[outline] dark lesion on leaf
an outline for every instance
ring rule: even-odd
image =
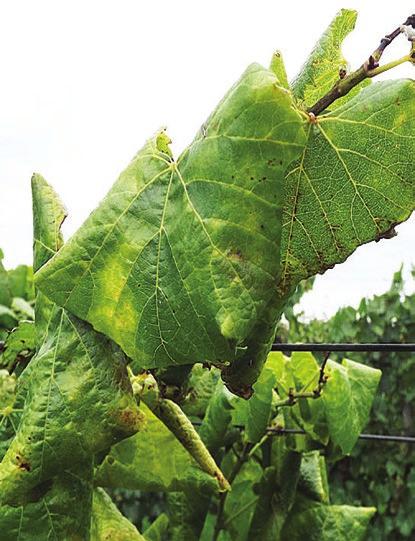
[[[376,235],[375,242],[378,242],[383,239],[391,239],[397,236],[397,232],[394,228],[399,224],[395,222],[396,223],[391,224],[389,228],[384,231],[380,232]]]
[[[16,454],[15,459],[16,459],[17,467],[22,470],[29,472],[31,471],[31,467],[30,463],[19,454]]]
[[[227,250],[226,254],[229,259],[235,261],[242,261],[243,259],[243,255],[240,249],[232,248],[231,248]]]

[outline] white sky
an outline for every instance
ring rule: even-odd
[[[104,196],[121,171],[148,137],[161,126],[167,126],[176,154],[183,149],[229,87],[253,60],[267,65],[274,49],[282,50],[290,79],[295,75],[320,34],[341,7],[356,8],[360,14],[355,32],[345,42],[344,51],[352,66],[357,67],[377,45],[380,38],[395,28],[415,10],[414,1],[387,2],[322,0],[281,2],[264,0],[177,0],[150,2],[124,0],[14,1],[0,3],[0,40],[1,62],[0,105],[0,241],[8,267],[31,262],[32,234],[30,179],[33,170],[44,175],[61,196],[70,214],[64,226],[65,236],[72,234]],[[363,296],[387,290],[393,272],[405,261],[408,272],[415,261],[412,255],[415,238],[415,223],[413,219],[398,228],[398,238],[360,248],[347,262],[319,278],[312,293],[306,296],[302,305],[308,315],[330,315],[341,305],[357,302]],[[391,59],[407,53],[407,45],[402,37],[384,57]],[[408,65],[394,70],[393,77],[414,76],[413,68]]]

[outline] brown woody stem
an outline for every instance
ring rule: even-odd
[[[394,39],[402,33],[401,25],[381,40],[379,45],[362,65],[355,71],[339,79],[329,92],[308,109],[308,112],[315,116],[326,110],[334,101],[346,95],[356,86],[364,80],[375,76],[404,62],[409,61],[414,62],[415,58],[415,54],[413,53],[379,68],[379,62],[386,48],[391,44]],[[415,14],[407,18],[403,25],[415,27]]]

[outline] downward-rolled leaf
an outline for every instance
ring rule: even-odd
[[[196,462],[165,425],[142,403],[140,408],[145,415],[146,420],[143,429],[133,436],[113,446],[111,450],[97,470],[96,481],[99,485],[110,488],[121,487],[129,489],[147,491],[175,491],[187,489],[212,493],[219,490],[218,484],[215,478],[203,471]]]
[[[330,437],[333,444],[341,449],[342,454],[349,454],[353,448],[361,431],[367,423],[370,411],[381,376],[380,370],[345,359],[341,364],[329,361],[327,371],[329,378],[324,390],[323,398]]]
[[[216,389],[218,380],[220,379],[220,371],[212,367],[208,370],[200,364],[195,364],[192,368],[188,382],[187,393],[185,400],[181,402],[181,406],[184,412],[187,416],[195,416],[203,419],[210,401]]]
[[[232,405],[230,398],[230,394],[224,386],[222,381],[218,381],[212,394],[203,419],[199,432],[200,436],[204,443],[211,453],[216,453],[219,448],[224,445],[225,439],[228,433],[232,419],[231,411]]]
[[[300,154],[304,143],[303,116],[294,108],[291,94],[281,86],[273,73],[253,64],[225,97],[190,146],[175,163],[168,152],[167,136],[162,133],[143,148],[120,177],[103,202],[74,236],[38,274],[37,285],[53,300],[116,341],[137,365],[148,368],[208,361],[232,361],[241,347],[251,339],[250,333],[276,295],[276,280],[279,270],[283,175],[288,164]]]
[[[33,269],[35,272],[51,258],[57,252],[61,249],[64,243],[61,231],[61,226],[67,215],[64,207],[60,199],[54,190],[45,180],[40,174],[34,174],[31,181],[32,193],[33,215],[34,240],[33,253]]]
[[[125,372],[125,359],[120,350],[103,337],[98,335],[86,324],[76,320],[61,309],[55,308],[52,313],[48,334],[37,355],[31,362],[27,393],[17,433],[0,466],[1,499],[19,501],[29,489],[59,473],[65,466],[70,467],[73,463],[82,462],[97,452],[105,449],[118,440],[134,433],[139,428],[140,418]]]
[[[320,455],[320,451],[314,451],[307,453],[303,453],[300,470],[300,475],[298,483],[298,490],[309,499],[328,504],[329,502],[329,490],[328,486],[326,465],[324,456]]]

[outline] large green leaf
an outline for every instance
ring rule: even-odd
[[[30,491],[66,470],[72,470],[74,465],[89,463],[94,454],[107,448],[120,439],[134,433],[137,429],[141,419],[127,375],[125,356],[115,344],[96,332],[87,324],[78,320],[53,304],[43,296],[38,296],[36,304],[36,319],[43,323],[42,341],[38,345],[38,352],[19,379],[16,402],[23,409],[15,436],[0,465],[0,500],[5,503],[21,504],[29,498]],[[46,246],[48,238],[43,228],[58,230],[62,217],[56,196],[49,190],[44,189],[45,180],[38,178],[33,181],[41,187],[33,191],[35,209],[40,208],[52,197],[54,201],[53,209],[58,209],[42,224],[35,221],[35,260],[39,262],[38,239],[42,247]],[[48,319],[43,321],[46,314]]]
[[[310,121],[308,128],[308,139],[301,157],[290,165],[284,184],[284,213],[281,246],[281,270],[278,287],[278,294],[259,318],[251,336],[256,336],[234,364],[225,371],[225,379],[231,389],[242,390],[247,387],[247,394],[260,373],[275,334],[275,326],[289,297],[302,280],[326,270],[343,261],[362,244],[394,235],[393,227],[409,217],[415,205],[415,162],[409,158],[415,152],[415,83],[411,80],[399,80],[373,84],[332,112],[318,117],[316,123]]]
[[[345,359],[341,364],[329,361],[327,367],[328,381],[325,387],[322,398],[324,403],[329,432],[332,443],[340,448],[343,455],[349,454],[355,445],[361,431],[367,423],[374,398],[381,376],[380,370]]]
[[[294,507],[284,527],[281,537],[281,541],[303,541],[305,538],[308,541],[364,541],[370,520],[376,511],[374,508],[356,507],[341,505],[327,505],[314,502],[305,498],[299,498],[297,503]]]
[[[167,152],[166,135],[162,133],[146,144],[123,173],[105,199],[76,234],[38,274],[37,284],[52,299],[116,341],[137,365],[148,368],[208,361],[231,361],[254,336],[249,335],[276,296],[276,280],[279,270],[282,201],[281,196],[283,176],[288,164],[301,153],[304,141],[303,116],[294,108],[290,93],[281,86],[273,72],[253,64],[221,102],[190,146],[176,163]]]
[[[303,429],[314,440],[326,445],[330,442],[337,452],[346,455],[350,453],[357,441],[359,434],[367,423],[370,411],[381,376],[381,371],[368,366],[345,359],[341,364],[328,360],[324,372],[327,377],[327,382],[322,386],[321,396],[313,398],[298,398],[294,405],[284,407],[284,417],[289,426],[293,423]],[[317,388],[320,375],[320,367],[310,353],[297,352],[288,358],[279,353],[272,353],[268,356],[274,359],[273,365],[277,381],[278,394],[284,399],[288,397],[289,389],[301,394],[307,393],[312,394]],[[304,441],[303,436],[298,437],[300,449]]]
[[[212,493],[218,490],[218,483],[212,476],[201,470],[197,463],[180,443],[169,429],[142,403],[140,408],[147,418],[143,429],[133,436],[113,446],[111,450],[97,470],[96,481],[101,486],[112,488],[120,487],[145,491],[177,491],[187,489]]]
[[[373,84],[340,108],[329,114],[318,117],[317,123],[309,126],[308,142],[300,159],[291,166],[285,182],[285,202],[282,244],[282,268],[279,291],[282,299],[303,279],[327,269],[344,260],[361,244],[389,236],[393,226],[407,219],[413,210],[415,202],[415,162],[411,158],[415,151],[415,83],[411,80],[399,80]]]
[[[99,488],[94,490],[93,497],[90,541],[145,541],[145,539],[130,521],[122,515],[107,493],[102,489]]]
[[[76,469],[72,472],[63,473],[31,493],[31,501],[24,505],[14,506],[3,505],[0,509],[0,529],[2,541],[67,541],[88,541],[89,537],[92,497],[92,466],[91,462],[88,466]]]
[[[31,362],[29,375],[20,378],[27,389],[24,407],[17,433],[0,466],[0,488],[3,501],[19,499],[31,488],[59,473],[65,466],[70,467],[73,463],[82,462],[90,456],[109,447],[112,443],[135,432],[139,426],[140,419],[125,371],[125,358],[118,348],[105,338],[96,334],[88,325],[76,320],[62,309],[54,308],[49,324],[49,331],[37,355]]]
[[[304,102],[306,106],[311,106],[330,90],[339,79],[340,75],[340,70],[348,70],[348,63],[342,54],[341,47],[343,41],[348,34],[354,29],[357,17],[357,12],[353,10],[341,9],[316,44],[314,48],[300,72],[294,80],[292,86],[294,95],[300,102]],[[346,101],[352,96],[360,91],[362,84],[352,90],[347,96],[333,103],[330,109],[334,109]]]

